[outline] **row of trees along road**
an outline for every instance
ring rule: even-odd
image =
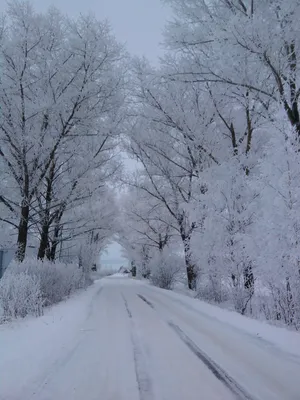
[[[262,314],[268,319],[281,320],[296,327],[300,326],[300,294],[299,144],[300,126],[299,103],[300,4],[297,0],[164,0],[172,8],[175,18],[165,29],[165,55],[156,69],[143,59],[132,59],[128,68],[128,58],[111,34],[108,25],[88,16],[70,20],[52,8],[45,14],[37,14],[28,3],[13,2],[1,23],[0,36],[1,79],[0,84],[0,159],[1,165],[0,210],[1,228],[6,237],[17,237],[17,259],[23,261],[29,240],[38,241],[38,258],[55,259],[59,243],[80,241],[79,249],[95,249],[116,231],[129,259],[141,275],[153,277],[155,264],[171,271],[177,255],[183,262],[188,286],[210,301],[229,302],[241,313]],[[121,175],[118,153],[120,138],[127,155],[137,162],[135,172]],[[120,177],[127,187],[116,202],[111,189],[113,180]]]
[[[100,22],[91,16],[81,16],[75,20],[67,18],[54,8],[43,14],[36,13],[29,2],[13,1],[0,23],[0,102],[1,106],[0,121],[0,152],[1,174],[0,199],[0,217],[3,242],[9,245],[17,241],[17,260],[24,261],[28,241],[38,247],[38,258],[55,260],[58,244],[80,240],[84,243],[97,241],[99,246],[112,234],[114,221],[114,197],[109,183],[120,169],[117,146],[120,127],[124,114],[124,85],[123,62],[125,55],[123,48],[116,42],[107,23]]]
[[[124,208],[124,229],[122,242],[132,258],[146,262],[165,246],[172,250],[176,242],[178,253],[184,255],[188,286],[202,291],[202,296],[215,301],[224,301],[230,296],[235,308],[242,313],[252,310],[255,293],[268,302],[260,301],[258,308],[268,318],[281,320],[299,326],[300,319],[299,218],[299,145],[300,125],[299,108],[300,86],[299,74],[300,34],[299,29],[300,5],[298,0],[165,0],[176,16],[165,30],[166,53],[158,68],[153,68],[146,60],[134,60],[133,65],[132,101],[125,145],[128,154],[138,162],[138,172],[128,177],[126,181],[130,188]]]

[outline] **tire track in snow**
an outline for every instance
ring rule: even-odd
[[[122,295],[122,296],[125,306],[127,313],[130,319],[132,318],[132,314],[129,308],[128,303],[123,294]]]
[[[200,359],[215,376],[219,380],[235,395],[237,399],[242,400],[257,400],[252,396],[243,388],[231,377],[215,362],[194,343],[182,330],[179,326],[170,321],[169,320],[168,324],[179,337],[194,354]]]
[[[135,370],[136,380],[138,385],[139,397],[140,400],[154,400],[153,390],[153,386],[152,381],[149,375],[147,365],[147,358],[143,349],[140,337],[138,334],[138,330],[135,323],[130,309],[128,303],[123,294],[122,295],[127,313],[130,320],[131,336],[131,341],[133,350],[133,354]]]
[[[253,342],[259,345],[260,348],[267,352],[271,352],[274,354],[280,354],[280,356],[299,365],[300,365],[300,357],[286,350],[282,350],[279,346],[271,342],[266,339],[261,337],[257,334],[250,333],[236,326],[234,326],[229,323],[225,321],[220,320],[216,317],[207,314],[201,311],[190,304],[186,304],[185,302],[180,299],[172,297],[172,302],[179,304],[183,308],[196,315],[206,319],[210,321],[225,325],[227,329],[229,329],[236,333],[238,332],[244,336],[246,336]],[[163,294],[155,292],[155,294],[161,296]]]
[[[179,326],[175,324],[171,321],[165,321],[185,344],[204,364],[214,375],[220,381],[235,395],[238,400],[259,400],[252,396],[215,362],[193,342],[182,330]],[[155,310],[154,305],[146,298],[139,294],[137,296],[143,300],[148,306]]]
[[[94,307],[95,299],[101,294],[103,290],[103,286],[100,286],[100,287],[94,295],[91,300],[89,305],[88,310],[86,317],[86,321],[91,317],[94,310]]]
[[[141,299],[153,309],[154,309],[154,308],[153,304],[142,295],[141,294],[137,294],[137,296]]]
[[[27,400],[31,400],[37,398],[38,398],[47,385],[48,385],[52,382],[59,370],[68,364],[72,359],[79,347],[82,343],[82,339],[80,340],[79,340],[75,346],[64,354],[64,356],[52,364],[51,368],[42,381],[39,381],[36,387],[33,392],[31,392],[28,397],[27,395],[25,398]]]
[[[36,380],[36,386],[33,391],[27,396],[23,399],[30,400],[38,397],[45,387],[52,382],[59,370],[68,364],[72,359],[78,349],[83,342],[86,333],[95,330],[91,328],[82,328],[78,331],[83,333],[80,333],[74,346],[68,350],[58,359],[53,362],[48,368],[46,373],[43,373],[42,377],[38,377]],[[93,296],[88,306],[87,312],[84,323],[85,323],[92,317],[94,303],[96,298],[102,293],[103,287],[101,286]]]

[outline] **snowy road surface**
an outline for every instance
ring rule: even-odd
[[[0,400],[226,400],[237,399],[246,400],[300,400],[300,334],[268,326],[172,292],[163,291],[140,282],[129,279],[112,277],[97,282],[90,289],[47,311],[46,315],[37,319],[31,319],[0,327]]]

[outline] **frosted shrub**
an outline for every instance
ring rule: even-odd
[[[72,264],[68,264],[43,262],[42,265],[36,264],[31,264],[27,269],[29,274],[40,277],[41,290],[45,301],[46,306],[57,303],[65,298],[78,289],[85,287],[85,278],[81,269],[79,269],[78,265]]]
[[[246,289],[241,285],[237,286],[232,286],[232,293],[231,291],[232,298],[232,302],[236,311],[243,315],[246,313],[248,305],[250,305],[251,298],[253,297],[253,292],[247,289]]]
[[[140,279],[144,278],[145,279],[149,279],[149,278],[151,274],[151,261],[149,262],[141,262],[138,267],[137,272],[137,277]]]
[[[271,297],[272,305],[270,319],[281,321],[288,325],[292,326],[298,330],[300,329],[300,283],[298,277],[293,277],[293,279],[287,279],[281,282],[269,282],[269,287],[271,294],[270,299]]]
[[[77,290],[88,286],[92,282],[85,272],[75,264],[54,263],[47,261],[40,261],[33,259],[28,259],[20,264],[13,262],[0,282],[0,306],[4,311],[4,316],[17,317],[23,317],[29,314],[36,315],[40,315],[42,308],[57,303],[61,301]]]
[[[211,274],[201,275],[199,278],[197,284],[197,297],[203,300],[213,303],[222,303],[228,300],[228,289],[222,280],[222,278],[219,274],[213,273],[209,273]]]
[[[180,272],[183,268],[184,264],[182,258],[173,254],[168,254],[164,252],[164,253],[158,255],[151,260],[149,265],[151,272],[150,279],[153,284],[161,288],[169,290],[173,288],[176,281]]]
[[[0,281],[0,306],[3,311],[3,315],[4,319],[22,317],[22,318],[29,314],[36,316],[42,315],[42,312],[44,303],[40,285],[40,281],[38,277],[32,276],[25,272],[21,272],[17,274],[8,271]]]

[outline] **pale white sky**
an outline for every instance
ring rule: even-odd
[[[104,268],[108,268],[112,267],[114,269],[118,270],[122,265],[127,268],[128,266],[128,260],[124,259],[122,256],[122,250],[121,246],[117,243],[114,243],[108,247],[107,252],[101,256],[101,266]]]
[[[169,17],[170,13],[168,9],[161,4],[160,0],[31,0],[32,4],[40,11],[47,9],[50,5],[54,5],[63,12],[75,17],[80,13],[86,13],[91,11],[100,19],[108,19],[111,23],[114,32],[119,41],[127,43],[127,49],[133,54],[140,55],[144,55],[153,62],[157,61],[159,55],[162,55],[162,50],[159,45],[162,40],[162,31],[166,21]],[[0,4],[4,4],[4,0],[0,0]]]

